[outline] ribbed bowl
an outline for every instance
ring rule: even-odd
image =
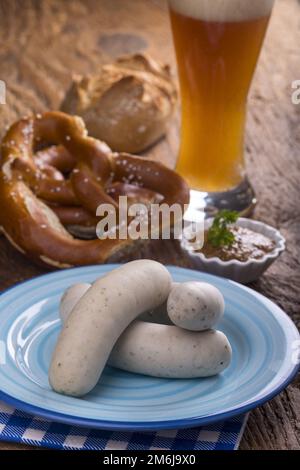
[[[185,239],[182,240],[182,245],[192,259],[198,269],[204,272],[227,278],[243,284],[247,284],[256,280],[263,274],[285,249],[286,243],[284,238],[278,230],[262,222],[244,218],[239,218],[237,224],[242,227],[247,228],[264,235],[274,241],[276,245],[273,251],[265,255],[260,259],[253,259],[243,262],[236,260],[224,261],[217,257],[208,258],[201,252],[195,252]],[[205,230],[211,226],[213,219],[208,219],[205,223]]]

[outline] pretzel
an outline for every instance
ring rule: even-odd
[[[85,227],[93,227],[95,233],[96,209],[102,203],[110,203],[118,212],[118,195],[128,195],[129,200],[151,203],[160,199],[167,204],[179,203],[182,207],[189,202],[189,190],[183,179],[173,171],[158,163],[144,158],[125,154],[113,154],[106,144],[88,136],[84,123],[80,118],[59,112],[48,112],[40,116],[23,118],[11,126],[3,140],[1,148],[0,189],[0,225],[3,232],[12,245],[35,262],[54,267],[63,268],[72,266],[103,263],[117,251],[132,243],[132,239],[120,240],[104,239],[84,240],[73,237],[66,227],[74,225]]]

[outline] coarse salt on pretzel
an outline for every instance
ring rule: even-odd
[[[110,203],[118,212],[118,195],[128,195],[129,200],[152,203],[158,193],[165,204],[179,203],[182,207],[189,202],[189,190],[183,179],[173,171],[158,163],[144,158],[125,154],[113,154],[106,144],[88,136],[84,123],[80,118],[59,112],[48,112],[40,116],[25,118],[12,125],[3,139],[1,150],[0,187],[0,225],[4,234],[13,246],[36,262],[61,268],[77,265],[96,264],[104,262],[117,251],[134,241],[130,239],[79,240],[73,237],[64,226],[75,224],[96,227],[96,208],[103,203]]]

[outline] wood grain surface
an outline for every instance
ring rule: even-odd
[[[164,1],[134,0],[0,0],[0,78],[7,83],[7,105],[0,105],[0,130],[1,136],[7,125],[24,114],[58,108],[71,79],[73,73],[83,74],[96,71],[99,64],[121,54],[145,50],[157,58],[175,65],[166,5]],[[291,82],[300,78],[300,4],[295,0],[277,0],[274,13],[249,100],[249,114],[246,145],[248,173],[257,193],[259,202],[254,217],[278,227],[287,239],[287,251],[253,287],[279,304],[300,327],[300,264],[300,107],[291,103]],[[251,413],[240,449],[300,449],[300,382],[299,377],[284,392],[267,404]],[[33,265],[14,250],[4,238],[0,236],[0,288],[4,289],[20,281],[42,274],[44,270]],[[117,260],[126,260],[142,257],[148,257],[179,266],[193,267],[175,242],[158,242],[137,247],[130,255],[119,255]],[[152,156],[170,165],[174,164],[178,140],[177,123],[173,124],[166,139],[149,151]],[[0,443],[0,449],[23,449],[28,448],[20,445]]]

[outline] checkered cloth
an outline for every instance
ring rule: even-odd
[[[227,450],[237,449],[247,420],[247,416],[240,416],[221,422],[197,428],[180,430],[163,430],[155,432],[122,432],[88,429],[52,422],[39,417],[30,415],[24,412],[15,409],[0,401],[0,440],[58,449],[99,450]]]

